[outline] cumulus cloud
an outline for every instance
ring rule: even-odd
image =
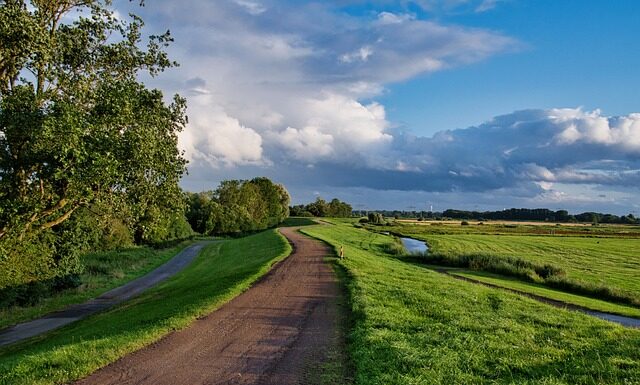
[[[262,137],[254,130],[241,124],[239,120],[228,115],[222,107],[212,104],[209,96],[204,95],[192,98],[189,109],[191,110],[190,127],[179,136],[179,145],[191,162],[204,162],[207,166],[216,168],[224,166],[251,165],[259,165],[269,163],[263,156]]]
[[[441,131],[432,137],[421,137],[399,129],[387,119],[385,106],[374,100],[385,92],[385,85],[453,67],[471,64],[518,47],[519,42],[498,32],[427,20],[410,13],[381,11],[355,17],[340,11],[339,2],[298,2],[231,0],[211,1],[195,0],[183,2],[160,2],[142,10],[150,28],[171,29],[177,43],[171,47],[171,56],[182,64],[151,83],[156,86],[188,97],[189,124],[180,137],[180,145],[190,160],[190,175],[185,181],[206,180],[213,186],[222,178],[267,175],[293,186],[307,185],[316,190],[328,186],[332,188],[395,191],[398,196],[419,191],[425,194],[448,194],[449,198],[468,194],[481,202],[481,194],[508,196],[526,202],[572,194],[570,186],[581,186],[598,200],[597,186],[629,191],[640,185],[640,114],[615,117],[576,108],[517,111],[467,129]],[[476,11],[488,10],[497,1],[424,1],[417,1],[425,9],[466,7]]]

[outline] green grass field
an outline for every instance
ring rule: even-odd
[[[566,271],[567,277],[585,280],[627,290],[640,295],[640,239],[565,237],[513,235],[492,235],[461,234],[457,235],[421,235],[420,238],[428,242],[432,252],[447,254],[486,254],[502,256],[515,256],[523,259],[541,263],[548,263],[559,267]]]
[[[346,222],[334,226],[305,227],[302,231],[327,242],[335,248],[344,245],[346,258],[343,262],[353,315],[353,327],[349,337],[349,348],[356,370],[356,384],[418,384],[640,384],[640,330],[624,328],[583,314],[558,309],[515,294],[454,279],[425,268],[384,254],[384,245],[389,242],[389,237],[358,229]]]
[[[291,250],[287,240],[273,229],[246,237],[214,243],[206,247],[190,266],[172,278],[149,290],[140,296],[111,310],[91,317],[27,342],[0,349],[0,385],[62,384],[82,377],[113,361],[154,341],[173,330],[184,328],[197,318],[214,310],[249,287],[257,279],[268,271],[271,265],[287,256]]]
[[[564,292],[560,290],[549,288],[537,283],[524,282],[514,278],[480,271],[456,270],[449,273],[461,276],[502,287],[536,295],[584,307],[590,309],[603,312],[622,315],[640,319],[640,309],[582,296]]]
[[[478,255],[502,257],[513,257],[539,264],[549,264],[561,269],[567,274],[565,278],[614,289],[640,302],[640,281],[638,273],[640,269],[640,239],[629,235],[636,227],[614,226],[599,226],[589,230],[591,235],[563,235],[539,234],[558,229],[557,226],[523,226],[473,225],[469,226],[437,225],[410,225],[396,224],[391,226],[381,226],[377,231],[389,231],[425,241],[430,245],[430,253],[453,257],[468,255]],[[568,227],[556,231],[574,231]]]
[[[150,247],[135,247],[107,252],[93,253],[83,256],[83,262],[85,269],[81,277],[82,284],[78,288],[65,290],[42,300],[33,306],[13,306],[8,308],[0,309],[0,329],[22,322],[36,318],[48,313],[64,308],[69,305],[83,302],[89,299],[94,298],[107,291],[142,276],[166,262],[194,241],[185,241],[173,247],[162,249],[154,249]]]

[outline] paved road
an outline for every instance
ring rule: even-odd
[[[324,360],[327,349],[337,342],[334,338],[337,325],[337,302],[341,293],[333,271],[324,261],[324,257],[333,253],[322,243],[298,233],[295,228],[284,228],[280,230],[293,244],[294,252],[286,259],[278,264],[262,279],[251,288],[216,311],[197,321],[184,330],[172,333],[158,342],[131,354],[79,381],[75,385],[100,384],[151,384],[155,385],[194,384],[242,384],[283,385],[309,383],[310,368]]]
[[[210,242],[205,241],[189,246],[169,261],[146,275],[105,293],[98,297],[81,304],[71,306],[64,310],[52,313],[38,319],[16,325],[0,331],[0,346],[11,344],[58,328],[109,308],[132,298],[140,294],[144,291],[174,275],[186,267],[198,254],[201,249]]]

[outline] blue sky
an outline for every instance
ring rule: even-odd
[[[544,1],[524,1],[512,0],[499,3],[494,9],[486,12],[454,12],[429,15],[445,22],[496,30],[518,39],[524,45],[520,49],[498,55],[481,63],[427,75],[388,87],[390,91],[380,100],[388,107],[389,118],[425,135],[444,129],[464,128],[511,111],[534,108],[575,107],[582,106],[586,109],[600,109],[607,115],[624,115],[638,110],[637,90],[640,85],[640,43],[637,37],[640,33],[640,4],[634,1],[586,1],[582,0]]]
[[[149,34],[171,29],[176,42],[168,51],[182,66],[147,82],[169,94],[178,92],[188,99],[190,123],[180,137],[180,144],[191,164],[182,185],[189,190],[213,189],[223,179],[264,175],[286,184],[295,203],[308,202],[318,195],[345,199],[358,208],[436,209],[457,208],[485,210],[509,207],[545,207],[575,211],[595,210],[625,213],[640,211],[640,108],[636,94],[640,86],[640,3],[631,1],[417,0],[413,1],[361,0],[311,1],[254,0],[188,0],[180,2],[164,0],[134,10],[146,20]],[[122,0],[114,5],[124,15],[133,4]]]

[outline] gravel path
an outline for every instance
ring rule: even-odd
[[[130,299],[140,294],[144,291],[174,275],[186,267],[199,253],[202,248],[210,242],[200,242],[188,247],[164,264],[144,276],[105,293],[96,298],[81,304],[73,305],[61,311],[55,312],[31,321],[18,324],[0,331],[0,346],[7,345],[53,330],[109,308],[115,305]]]
[[[296,228],[284,228],[280,230],[293,245],[294,251],[288,258],[278,264],[254,286],[222,307],[183,330],[170,334],[156,343],[133,353],[81,380],[77,384],[243,384],[309,384],[314,368],[325,359],[326,353],[332,346],[337,326],[337,302],[341,294],[334,273],[324,258],[333,253],[322,243],[298,233]]]

